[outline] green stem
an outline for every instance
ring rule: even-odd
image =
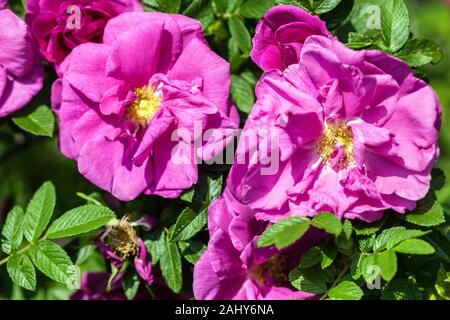
[[[34,244],[35,243],[31,243],[20,249],[16,252],[12,254],[11,254],[5,258],[1,260],[0,261],[0,266],[1,266],[7,263],[11,257],[12,256],[14,255],[23,253],[27,251],[32,244]],[[45,236],[40,239],[38,241],[45,240]]]
[[[338,283],[341,278],[345,275],[348,270],[349,266],[347,263],[344,268],[340,274],[338,276],[335,281],[325,294],[320,298],[320,300],[324,300],[328,295],[328,292],[334,288]]]
[[[19,250],[15,253],[13,254],[20,254],[27,251],[31,245],[32,244],[28,244],[28,245]],[[0,266],[2,266],[2,265],[7,263],[11,257],[13,255],[10,255],[5,258],[1,260],[0,261]]]

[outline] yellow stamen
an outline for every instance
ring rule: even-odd
[[[104,241],[107,245],[123,258],[125,259],[131,255],[133,256],[137,254],[137,250],[138,244],[136,231],[134,230],[132,226],[129,222],[129,218],[125,217],[124,219],[120,220],[114,220],[108,227],[107,233]]]
[[[336,149],[337,145],[339,145],[343,148],[344,152],[344,157],[341,162],[346,166],[354,163],[354,150],[353,133],[351,128],[347,126],[344,122],[337,122],[335,123],[328,123],[318,144],[318,153],[321,158],[326,162],[330,162],[333,154]]]
[[[135,101],[128,107],[127,114],[129,119],[135,123],[143,127],[147,126],[160,108],[162,97],[160,92],[152,86],[144,86],[134,90],[136,97]]]

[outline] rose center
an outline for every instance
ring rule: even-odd
[[[341,149],[343,153],[338,161],[346,166],[352,164],[354,161],[354,150],[353,133],[351,128],[347,126],[344,122],[337,122],[333,123],[327,123],[326,127],[320,140],[318,144],[318,153],[321,158],[328,163],[332,162],[332,160],[337,152]]]
[[[113,250],[118,254],[124,259],[131,255],[136,255],[138,245],[136,232],[128,221],[127,219],[113,221],[109,227],[109,229],[105,239],[105,243]]]
[[[140,125],[140,126],[145,127],[148,125],[159,109],[162,101],[162,95],[161,90],[152,86],[144,86],[134,90],[136,97],[135,101],[128,107],[127,114],[129,119],[133,122]]]
[[[286,273],[286,258],[284,255],[278,254],[262,264],[252,268],[250,272],[253,277],[258,283],[263,284],[267,284],[269,278],[277,285],[281,285],[288,280]]]

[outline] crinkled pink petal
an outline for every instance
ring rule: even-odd
[[[103,95],[110,89],[122,83],[119,80],[106,76],[106,65],[109,52],[109,48],[103,44],[91,44],[91,43],[75,48],[72,52],[68,69],[64,75],[64,79],[85,96],[94,102],[101,102]]]

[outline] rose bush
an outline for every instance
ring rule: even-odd
[[[449,185],[445,179],[449,156],[447,118],[449,67],[437,42],[446,50],[445,35],[450,13],[444,1],[438,5],[416,0],[359,1],[213,0],[51,0],[0,1],[0,295],[0,299],[143,300],[153,299],[334,300],[450,299]],[[421,37],[426,34],[438,41]]]

